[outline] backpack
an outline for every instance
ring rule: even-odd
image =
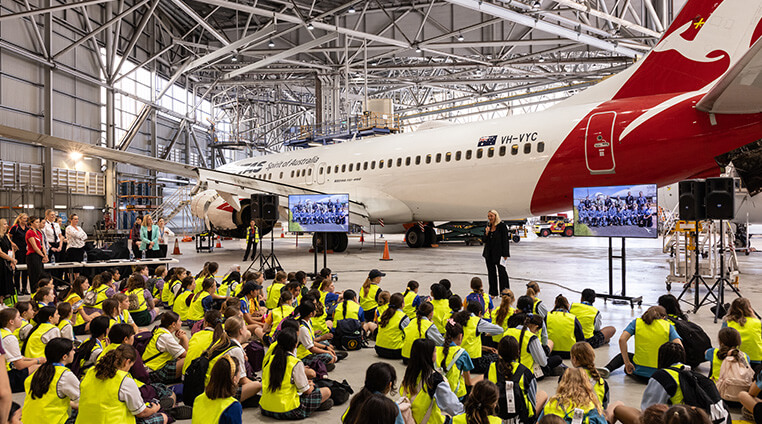
[[[90,290],[85,293],[84,300],[83,298],[85,306],[91,306],[91,307],[97,304],[97,292]]]
[[[332,399],[335,406],[341,405],[348,401],[350,396],[354,391],[346,380],[340,382],[330,379],[325,378],[321,379],[316,379],[314,384],[318,387],[328,387],[331,391],[330,399]]]
[[[519,422],[523,424],[529,424],[534,423],[537,417],[536,413],[529,417],[530,412],[524,401],[524,395],[521,390],[520,385],[520,381],[523,375],[533,375],[525,366],[519,365],[511,380],[507,382],[502,374],[497,373],[497,384],[499,391],[498,407],[496,413],[504,422]]]
[[[722,362],[716,387],[722,399],[729,401],[739,401],[738,394],[742,391],[747,391],[754,380],[754,371],[744,358],[742,361],[738,361],[734,356],[727,356]]]
[[[685,363],[694,369],[700,364],[706,361],[705,356],[705,352],[712,347],[711,341],[709,337],[700,326],[695,323],[681,319],[670,319],[669,321],[673,324],[678,335],[684,340],[690,340],[690,343],[684,343],[684,347],[686,355],[686,359]]]
[[[225,354],[233,347],[230,344],[227,348],[220,350],[213,356],[209,356],[209,351],[204,352],[201,356],[193,360],[185,372],[183,382],[183,394],[182,398],[184,403],[189,406],[193,406],[195,398],[205,391],[206,376],[211,360],[218,356]]]
[[[718,390],[713,381],[707,377],[691,370],[670,367],[669,369],[678,372],[679,378],[679,384],[683,394],[683,404],[703,409],[709,416],[713,424],[731,424],[732,422],[730,415]]]
[[[144,331],[139,333],[134,336],[133,347],[138,351],[141,356],[143,355],[149,343],[153,336],[153,331]]]
[[[335,336],[333,343],[338,347],[347,350],[359,350],[363,345],[362,325],[359,320],[353,319],[344,319],[338,321],[336,325]]]

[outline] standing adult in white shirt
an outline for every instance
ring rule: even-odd
[[[60,226],[56,221],[56,212],[49,208],[45,213],[45,221],[42,230],[43,234],[45,237],[48,257],[54,256],[56,261],[64,260],[63,259],[61,252],[62,251],[63,237]]]
[[[77,262],[83,262],[85,250],[84,248],[86,240],[88,236],[84,230],[79,224],[79,218],[77,214],[72,214],[69,219],[69,225],[66,229],[67,248],[66,255],[68,261]],[[74,279],[78,276],[81,270],[76,268],[74,271]]]
[[[175,236],[175,233],[167,227],[165,226],[165,222],[163,218],[159,218],[157,222],[157,226],[159,227],[159,249],[161,253],[161,257],[167,257],[168,247],[168,243],[170,242],[171,238]]]

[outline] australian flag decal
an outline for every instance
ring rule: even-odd
[[[490,136],[485,136],[480,138],[477,147],[493,146],[496,144],[497,136],[498,135],[494,135]]]

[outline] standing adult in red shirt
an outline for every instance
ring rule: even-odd
[[[39,217],[29,217],[30,228],[27,232],[25,238],[27,246],[27,254],[26,261],[28,269],[30,287],[36,287],[43,270],[43,264],[48,262],[48,258],[43,247],[43,236],[40,230],[41,226],[41,221]]]

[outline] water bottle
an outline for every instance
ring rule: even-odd
[[[146,250],[143,250],[142,253],[142,259],[145,259],[146,257]]]
[[[49,263],[52,264],[50,265],[55,264],[55,257],[54,252],[50,251],[49,252]]]
[[[83,262],[86,263],[88,262],[87,254],[85,251],[83,254]]]
[[[134,261],[135,258],[132,249],[130,249],[129,252],[129,259],[130,261]]]

